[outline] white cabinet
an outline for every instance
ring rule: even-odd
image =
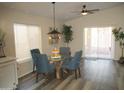
[[[0,90],[3,89],[15,89],[18,83],[17,70],[17,66],[16,59],[11,57],[7,57],[3,58],[0,58]]]

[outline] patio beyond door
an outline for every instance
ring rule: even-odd
[[[112,35],[111,37],[112,33],[112,28],[110,27],[105,27],[103,28],[85,28],[84,31],[84,44],[85,50],[84,48],[85,52],[84,50],[85,57],[89,57],[100,58],[108,58],[106,59],[110,58],[111,60],[112,56]]]

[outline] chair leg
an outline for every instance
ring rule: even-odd
[[[35,70],[35,64],[33,64],[33,73]]]
[[[55,68],[54,76],[56,79],[56,70]]]
[[[79,75],[79,77],[81,77],[80,66],[78,69]]]
[[[75,69],[75,77],[77,80],[77,69]]]

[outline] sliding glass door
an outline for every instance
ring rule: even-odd
[[[85,50],[84,48],[85,52],[84,50],[85,57],[89,57],[102,58],[111,58],[111,57],[112,50],[111,52],[112,47],[111,44],[112,46],[112,35],[111,37],[112,33],[112,28],[110,27],[105,27],[103,28],[85,28],[84,31],[84,46]]]

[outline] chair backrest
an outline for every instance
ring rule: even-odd
[[[82,50],[78,51],[75,53],[74,59],[80,61],[81,59],[82,54]]]
[[[62,57],[70,57],[70,48],[68,47],[60,47],[60,53]]]
[[[36,71],[39,73],[45,73],[50,72],[51,69],[49,65],[49,61],[47,55],[45,54],[40,54],[40,53],[39,49],[32,49],[31,52],[32,57],[33,61],[33,62],[36,66]]]
[[[40,55],[40,50],[38,49],[33,49],[32,48],[31,53],[39,53]]]
[[[82,50],[78,51],[77,51],[74,56],[71,62],[73,64],[74,68],[77,68],[79,66],[81,59],[82,54]]]
[[[36,63],[37,59],[36,60],[36,55],[34,54],[38,53],[36,54],[40,54],[40,50],[38,49],[34,49],[30,50],[33,61],[33,63]]]
[[[36,68],[37,72],[44,73],[50,72],[49,71],[49,62],[48,58],[46,54],[39,54],[41,55],[37,54],[36,55],[37,60],[36,63]]]

